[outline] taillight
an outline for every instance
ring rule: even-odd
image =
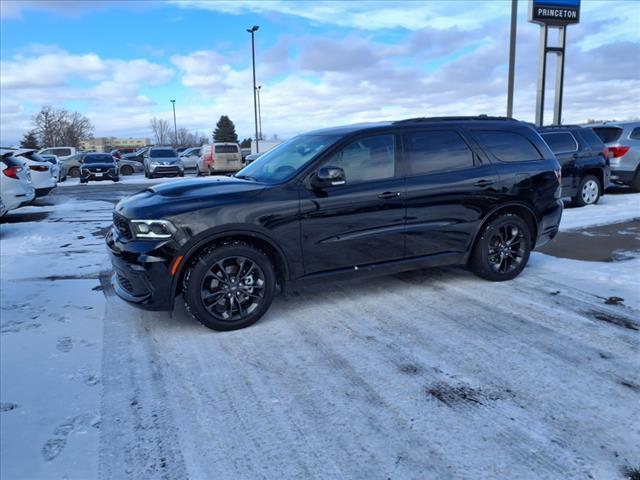
[[[207,165],[208,167],[214,164],[214,155],[213,150],[212,150],[209,157],[208,157],[207,161]]]
[[[22,171],[22,167],[17,166],[13,166],[5,169],[3,172],[5,175],[11,178],[18,179],[19,181],[18,173]]]
[[[612,147],[607,147],[607,150],[609,154],[609,158],[615,158],[624,156],[629,150],[631,148],[628,146],[610,146]]]
[[[44,165],[30,165],[29,168],[34,171],[43,172],[45,172],[49,170],[49,167]]]

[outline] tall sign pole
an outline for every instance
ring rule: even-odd
[[[562,120],[563,89],[566,40],[566,26],[579,23],[580,17],[580,0],[530,0],[529,7],[529,22],[540,24],[540,44],[538,77],[536,103],[536,125],[542,126],[544,122],[544,115],[546,68],[547,54],[552,53],[557,55],[554,109],[553,123],[559,125]],[[559,44],[555,46],[549,46],[549,28],[558,29]]]
[[[507,107],[507,117],[512,118],[513,116],[513,102],[514,86],[515,66],[516,44],[517,22],[517,4],[518,0],[512,0],[511,15],[510,41],[509,58],[508,86]]]
[[[255,129],[255,133],[256,153],[259,153],[259,139],[258,124],[257,101],[256,72],[255,63],[255,39],[254,41],[255,34],[258,30],[260,26],[254,26],[250,29],[247,29],[247,32],[251,34],[252,59],[253,75],[253,89],[254,111]]]

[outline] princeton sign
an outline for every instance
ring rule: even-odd
[[[552,26],[561,26],[579,23],[580,13],[580,0],[530,0],[529,11],[529,21],[535,23]]]

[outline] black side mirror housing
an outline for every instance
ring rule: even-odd
[[[344,170],[339,167],[326,166],[319,169],[317,173],[313,175],[311,182],[311,186],[317,189],[321,189],[333,186],[344,185],[346,182],[346,178]]]

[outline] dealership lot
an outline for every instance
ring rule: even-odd
[[[561,227],[579,250],[596,235],[604,236],[614,262],[596,262],[553,257],[566,256],[561,247],[534,254],[524,274],[509,283],[486,283],[461,268],[438,268],[369,279],[308,284],[276,299],[272,309],[253,328],[217,334],[197,324],[180,305],[173,314],[136,311],[113,295],[109,283],[109,265],[103,240],[115,201],[154,182],[135,177],[118,184],[64,185],[44,201],[11,213],[0,229],[2,243],[1,327],[2,477],[53,478],[126,478],[271,478],[276,477],[369,478],[615,478],[640,464],[640,434],[635,421],[640,417],[640,318],[638,225],[640,195],[622,191],[604,197],[599,205],[567,210]]]

